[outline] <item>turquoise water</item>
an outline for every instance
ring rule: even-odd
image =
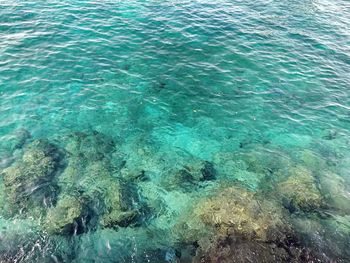
[[[350,142],[350,4],[346,0],[278,1],[181,0],[177,1],[14,1],[0,0],[0,209],[0,262],[339,262],[350,262],[350,154],[348,150]]]

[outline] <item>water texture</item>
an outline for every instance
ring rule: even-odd
[[[0,262],[7,262],[324,262],[350,262],[350,92],[350,3],[344,0],[266,1],[195,0],[163,1],[40,1],[0,0]]]

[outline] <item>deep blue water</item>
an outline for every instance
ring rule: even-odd
[[[350,262],[350,152],[350,2],[343,0],[269,1],[189,0],[171,1],[17,1],[0,0],[0,218],[0,262]]]

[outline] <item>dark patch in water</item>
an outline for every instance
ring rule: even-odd
[[[285,208],[292,214],[296,212],[297,210],[297,208],[294,203],[293,198],[292,200],[288,200],[288,199],[283,197],[282,199],[282,203]]]
[[[211,180],[215,180],[216,178],[216,171],[214,167],[213,163],[209,162],[210,161],[206,161],[204,162],[204,166],[201,170],[202,177],[201,179],[202,181]]]

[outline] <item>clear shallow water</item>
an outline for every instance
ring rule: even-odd
[[[65,1],[0,1],[0,166],[2,170],[1,195],[1,260],[24,262],[227,262],[335,262],[349,262],[350,228],[349,157],[350,15],[350,7],[348,1],[217,1],[203,1]]]

